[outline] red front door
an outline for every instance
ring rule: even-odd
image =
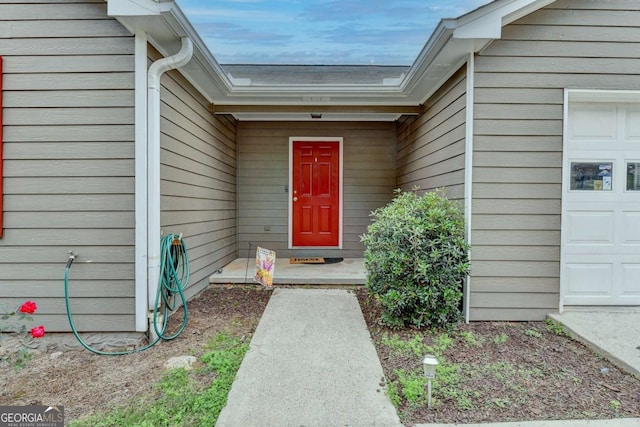
[[[340,180],[340,149],[338,141],[293,141],[292,185],[291,199],[292,207],[292,246],[339,246]]]

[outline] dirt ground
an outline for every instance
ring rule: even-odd
[[[53,360],[50,354],[37,353],[23,368],[16,372],[13,367],[2,367],[0,383],[6,383],[0,392],[0,405],[64,405],[66,421],[125,405],[136,396],[153,393],[152,384],[160,379],[164,370],[163,365],[171,356],[192,355],[198,357],[203,354],[206,343],[224,329],[233,335],[249,340],[272,293],[256,288],[209,288],[188,303],[189,319],[188,325],[183,334],[174,340],[160,343],[146,351],[125,356],[101,356],[85,351],[70,351]],[[169,330],[177,328],[182,318],[182,313],[180,309],[170,319]]]
[[[410,425],[417,423],[471,423],[563,419],[598,419],[640,417],[640,380],[617,368],[608,361],[544,322],[474,322],[460,325],[450,336],[452,340],[450,346],[443,354],[443,362],[457,372],[459,380],[445,396],[441,390],[433,390],[437,398],[431,410],[424,405],[413,405],[403,399],[398,408],[403,423]],[[379,325],[378,320],[379,307],[363,290],[357,293],[388,382],[397,381],[399,369],[421,371],[420,356],[401,354],[388,345],[388,337],[397,334],[399,338],[410,341],[418,331],[409,329],[394,331]],[[438,335],[425,334],[424,341],[431,345]]]
[[[519,420],[640,417],[640,381],[622,372],[575,341],[550,331],[540,322],[515,323],[503,322],[479,322],[460,326],[453,336],[453,345],[444,353],[448,363],[458,364],[465,380],[457,386],[465,399],[461,406],[459,397],[449,396],[440,400],[433,410],[401,401],[400,412],[404,424],[436,422],[473,422]],[[2,368],[0,383],[5,383],[0,392],[0,405],[63,404],[68,420],[125,405],[136,396],[153,393],[152,384],[162,376],[164,363],[171,357],[181,355],[201,356],[205,344],[219,332],[225,330],[236,336],[249,340],[272,293],[259,288],[211,287],[189,303],[189,323],[184,334],[174,341],[162,343],[147,351],[127,356],[111,357],[94,355],[86,351],[72,351],[52,359],[50,354],[38,354],[21,369]],[[376,319],[378,309],[362,290],[357,293],[388,381],[395,381],[398,369],[414,369],[420,358],[399,356],[384,343],[384,335],[395,334],[408,339],[415,336],[415,330],[391,331],[379,325]],[[463,339],[462,331],[471,332],[478,341],[472,345]],[[182,313],[177,313],[172,319],[172,326],[176,328]],[[485,367],[500,367],[492,371]]]

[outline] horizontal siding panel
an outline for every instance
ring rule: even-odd
[[[559,277],[560,262],[538,261],[477,261],[473,263],[471,273],[473,277],[481,276],[494,277],[498,277],[502,276],[509,277]]]
[[[560,231],[548,230],[472,230],[472,241],[474,246],[489,245],[510,245],[533,246],[540,245],[547,246],[560,245]]]
[[[548,313],[557,311],[557,303],[555,307],[543,308],[499,308],[500,299],[496,298],[496,308],[470,308],[470,321],[511,321],[515,320],[522,321],[541,321],[545,319]]]
[[[47,212],[68,211],[97,211],[101,210],[118,211],[134,211],[134,196],[131,194],[84,194],[80,195],[64,194],[47,194],[46,199]],[[26,194],[19,195],[4,195],[4,206],[5,212],[26,211],[36,211],[43,208],[43,197],[36,197]]]
[[[39,91],[35,90],[33,91],[5,91],[3,101],[3,106],[7,108],[28,107],[35,105],[42,107],[93,107],[97,106],[106,107],[134,107],[134,95],[132,91],[128,90],[87,90],[65,91]]]
[[[133,298],[135,290],[132,282],[123,280],[98,280],[94,279],[84,280],[78,280],[73,277],[69,284],[69,293],[72,298],[93,298],[112,297],[116,295],[123,298]],[[29,298],[37,301],[42,298],[64,298],[64,290],[60,283],[60,278],[53,280],[11,280],[13,281],[0,280],[0,286],[7,295],[20,295],[26,288],[31,290]]]
[[[4,179],[4,189],[5,195],[17,194],[15,195],[25,194],[48,195],[55,194],[59,195],[72,194],[133,194],[134,190],[134,178],[102,177],[40,177],[14,178],[8,177]],[[45,203],[42,198],[38,198],[41,202]]]
[[[480,73],[487,72],[529,73],[580,74],[585,73],[588,69],[589,74],[610,74],[614,68],[619,74],[635,74],[637,69],[640,65],[640,59],[634,58],[572,58],[526,57],[486,57],[486,56],[476,62],[476,71]]]
[[[511,168],[503,167],[497,167],[489,168],[479,167],[474,169],[474,179],[478,182],[511,183],[557,183],[561,182],[561,168],[535,168],[515,167]]]
[[[0,275],[0,279],[5,280],[22,280],[25,276],[25,269],[30,269],[29,276],[30,280],[49,280],[53,277],[60,277],[61,283],[64,277],[65,263],[68,256],[65,249],[60,248],[59,252],[61,256],[60,262],[53,264],[37,263],[39,264],[27,263],[16,263],[3,265]],[[134,274],[134,268],[133,264],[102,264],[92,263],[88,265],[83,265],[79,263],[74,265],[70,277],[71,282],[75,279],[86,280],[125,280],[130,281]],[[78,253],[82,250],[78,248]]]
[[[11,21],[0,21],[0,38],[11,38],[15,39],[32,38],[64,38],[87,37],[124,37],[131,36],[131,33],[114,20],[106,20],[102,19],[76,21],[71,26],[68,20],[33,20]]]
[[[49,247],[0,246],[0,259],[6,263],[19,263],[23,264],[27,261],[41,263],[66,263],[68,254],[65,252],[53,250]],[[86,262],[99,263],[131,263],[133,259],[134,249],[132,246],[96,246],[84,246],[79,254],[75,265]],[[90,258],[86,257],[90,254]]]
[[[74,298],[73,295],[70,299],[70,310],[73,315],[94,314],[129,314],[133,312],[134,308],[134,299],[130,298]],[[65,303],[64,298],[48,298],[38,301],[37,317],[39,320],[41,315],[55,314],[59,313],[60,307],[64,307]],[[5,301],[11,306],[18,306],[25,301],[20,299],[6,299]]]
[[[496,168],[503,168],[507,169],[514,168],[532,168],[555,169],[560,168],[562,164],[562,152],[510,152],[506,151],[489,152],[474,152],[474,169],[480,170],[485,167]]]
[[[0,3],[0,14],[3,20],[32,20],[37,19],[48,20],[57,19],[68,20],[75,19],[79,20],[88,19],[107,19],[106,10],[106,4],[94,3],[82,3],[66,4],[62,3],[50,4],[39,4],[38,7],[32,7],[29,3],[15,4],[10,3],[6,4]]]
[[[636,75],[614,73],[612,69],[609,74],[593,74],[589,73],[581,74],[557,74],[535,73],[513,73],[499,72],[483,73],[477,72],[475,79],[476,87],[489,88],[493,87],[498,88],[517,88],[524,87],[581,89],[590,88],[620,90],[639,89],[640,85]]]
[[[6,57],[13,56],[48,56],[53,54],[70,56],[73,55],[113,55],[134,54],[135,50],[131,37],[117,37],[96,39],[95,37],[54,39],[46,38],[4,38],[0,37],[0,49]],[[73,21],[67,21],[67,25],[73,25]]]
[[[640,20],[640,11],[632,9],[627,1],[627,10],[584,10],[582,1],[576,8],[582,10],[542,9],[522,18],[517,21],[518,25],[523,24],[535,25],[540,21],[544,21],[546,25],[579,26],[590,26],[637,27]],[[602,5],[602,9],[608,9],[608,1]]]
[[[119,141],[106,144],[99,142],[41,142],[19,143],[6,143],[4,146],[4,158],[7,160],[37,160],[70,159],[130,159],[134,158],[134,146],[129,142],[125,142]]]
[[[474,214],[494,214],[498,213],[507,214],[554,214],[559,215],[561,211],[561,201],[559,197],[558,199],[548,199],[544,200],[536,199],[474,199],[472,210]]]
[[[110,124],[117,125],[134,123],[134,108],[29,108],[6,108],[2,117],[6,124],[13,125],[83,125]]]
[[[3,130],[5,143],[16,142],[55,142],[60,141],[67,142],[73,142],[98,141],[109,142],[120,141],[129,142],[133,141],[134,135],[134,125],[90,125],[76,126],[72,125],[22,126],[5,126]]]
[[[472,287],[475,292],[514,292],[539,293],[559,293],[559,278],[535,277],[529,277],[525,278],[519,277],[478,277],[472,279]]]
[[[547,136],[531,135],[503,135],[499,136],[493,135],[476,135],[474,138],[474,150],[478,152],[486,151],[497,152],[516,152],[521,151],[529,152],[562,151],[562,135]]]
[[[4,162],[4,171],[5,177],[39,177],[43,176],[56,177],[63,177],[71,175],[75,177],[100,177],[123,176],[132,176],[134,172],[134,161],[129,159],[125,160],[92,160],[82,159],[80,160],[8,160]]]
[[[3,236],[3,244],[9,246],[13,245],[18,246],[56,246],[65,245],[64,254],[69,248],[69,246],[90,246],[94,245],[98,242],[103,245],[118,246],[124,246],[131,245],[134,240],[134,231],[129,229],[111,229],[107,230],[93,229],[73,229],[69,228],[65,229],[19,229],[5,228]],[[4,271],[5,266],[1,267]]]
[[[560,257],[560,250],[559,246],[475,246],[472,250],[472,263],[475,261],[498,261],[502,260],[509,261],[559,261]]]
[[[524,184],[502,183],[484,184],[486,183],[474,183],[473,188],[474,197],[479,198],[498,198],[513,199],[524,198],[531,199],[535,198],[548,199],[561,198],[561,184]]]
[[[640,10],[640,5],[632,0],[608,0],[605,2],[600,2],[596,1],[586,2],[583,0],[560,0],[550,4],[547,8],[550,9],[573,9],[584,10],[593,9],[616,10]]]
[[[73,73],[41,74],[37,73],[27,74],[8,74],[3,76],[4,82],[3,90],[83,90],[134,89],[134,73],[130,72],[115,72],[111,73],[101,73],[97,76],[96,73]],[[0,52],[3,49],[0,42]],[[130,40],[126,41],[131,44]]]
[[[487,135],[562,135],[562,120],[515,120],[479,119],[474,121],[474,130],[476,134]]]
[[[533,119],[542,120],[556,119],[563,116],[563,105],[527,104],[476,104],[474,108],[474,118],[479,119],[522,119],[529,120]]]
[[[550,41],[528,40],[495,40],[483,52],[484,55],[493,56],[516,57],[520,56],[535,57],[563,57],[567,56],[567,52],[571,52],[570,57],[578,57],[591,58],[596,57],[619,58],[638,58],[640,55],[640,48],[637,43],[629,42],[622,43],[618,42],[613,43],[583,40],[581,41]]]
[[[87,55],[85,56],[66,56],[62,61],[60,56],[13,56],[6,60],[6,65],[3,64],[3,73],[9,74],[14,73],[32,73],[35,69],[40,73],[62,73],[109,72],[134,72],[134,58],[130,55]]]
[[[640,27],[577,26],[566,26],[544,25],[510,25],[503,27],[502,34],[502,39],[507,40],[527,40],[550,41],[556,40],[565,41],[577,41],[620,42],[637,42],[640,38]]]
[[[80,332],[98,331],[103,332],[130,332],[135,330],[135,317],[133,314],[125,315],[86,314],[74,316],[73,318],[76,329]],[[45,324],[48,331],[65,332],[71,332],[66,314],[59,314],[57,315],[45,315],[37,317],[44,326]],[[105,342],[101,336],[100,343]]]
[[[498,307],[501,309],[519,308],[523,309],[540,308],[545,308],[550,310],[557,309],[559,298],[558,294],[553,293],[502,292],[498,294],[492,293],[478,293],[474,294],[473,306],[475,309],[482,308],[493,308]]]
[[[560,230],[560,215],[511,215],[499,214],[501,215],[492,214],[484,215],[476,214],[473,218],[473,226],[475,230]]]
[[[51,229],[62,228],[101,228],[105,229],[120,228],[132,228],[135,226],[132,212],[93,211],[73,212],[44,212],[32,211],[30,212],[5,212],[5,219],[6,223],[10,224],[12,228],[37,228],[45,224]]]
[[[560,88],[543,89],[521,88],[476,88],[474,95],[475,108],[478,108],[480,104],[543,104],[552,105],[550,104],[563,105],[564,91]]]

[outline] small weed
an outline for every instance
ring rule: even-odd
[[[507,398],[496,398],[491,400],[491,402],[499,408],[502,409],[506,408],[511,403],[509,399]]]
[[[398,334],[393,334],[390,336],[385,333],[382,338],[382,343],[393,351],[395,355],[409,356],[413,355],[419,357],[427,352],[431,348],[425,345],[423,335],[417,332],[412,340],[405,341],[400,338]]]
[[[506,343],[507,339],[508,341],[508,337],[504,332],[499,335],[495,336],[494,336],[492,340],[494,344],[498,345]]]
[[[562,324],[550,318],[546,318],[545,321],[547,330],[559,336],[566,336],[567,334]]]
[[[460,334],[466,344],[472,346],[481,346],[483,342],[482,337],[478,338],[473,332],[474,331],[461,331]]]
[[[611,400],[609,405],[611,409],[616,410],[620,409],[621,405],[621,402],[617,400]]]
[[[394,371],[398,378],[398,382],[401,387],[401,391],[402,395],[411,406],[417,406],[425,403],[427,398],[425,390],[426,383],[426,379],[422,373],[418,371],[407,371],[403,369]]]
[[[434,339],[434,342],[436,353],[440,354],[444,353],[447,349],[453,345],[453,340],[448,334],[444,333],[439,335]]]
[[[527,336],[535,338],[541,338],[543,334],[535,329],[528,329],[524,332]]]

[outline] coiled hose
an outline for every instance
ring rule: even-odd
[[[131,350],[111,352],[101,351],[93,348],[82,339],[75,326],[70,308],[69,287],[69,273],[76,255],[71,254],[65,267],[64,282],[64,291],[67,316],[72,332],[81,345],[87,350],[99,355],[105,355],[114,356],[131,354],[149,349],[161,340],[172,340],[178,337],[185,329],[188,321],[187,301],[184,292],[189,282],[190,270],[187,248],[183,239],[175,234],[168,234],[161,239],[161,250],[160,281],[155,300],[155,308],[153,312],[153,326],[157,337],[151,342],[143,347]],[[170,312],[175,311],[177,304],[175,296],[172,303],[171,295],[178,295],[183,307],[183,321],[178,331],[171,335],[165,335]],[[158,326],[157,317],[161,306],[163,311],[162,326]]]

